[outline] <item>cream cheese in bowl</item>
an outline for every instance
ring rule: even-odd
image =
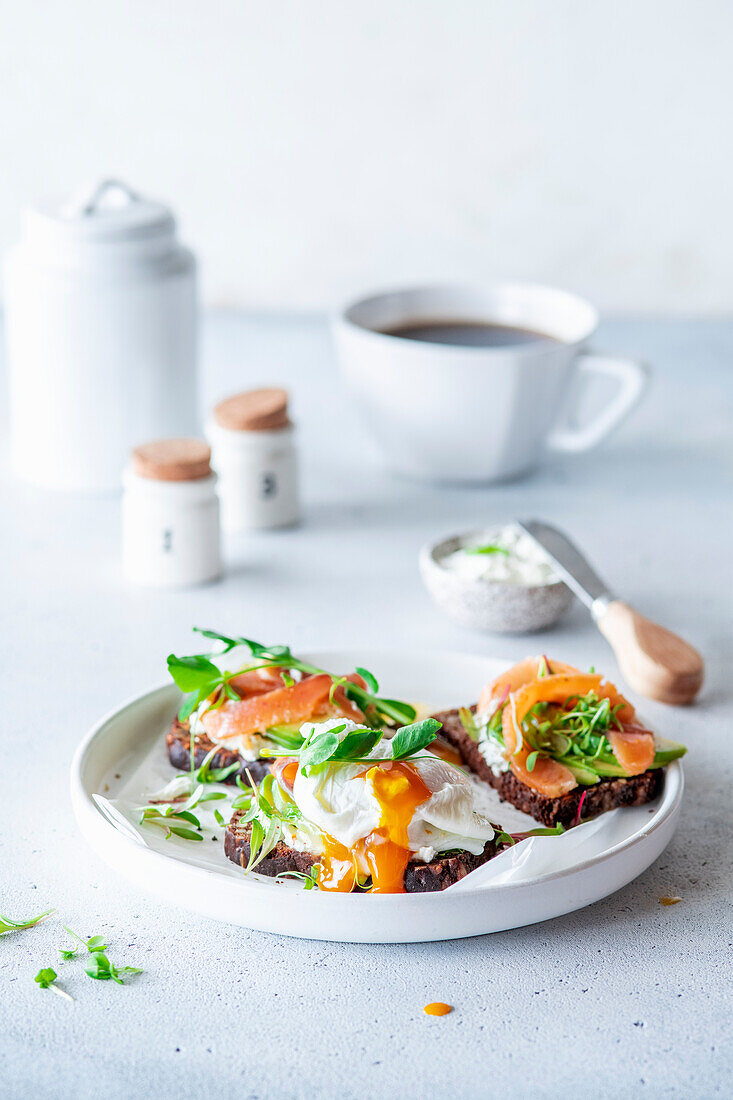
[[[519,633],[535,631],[551,625],[567,610],[572,601],[572,594],[554,572],[539,546],[515,524],[510,523],[444,539],[423,547],[419,559],[422,578],[435,603],[452,619],[469,628],[498,633]]]
[[[541,549],[533,539],[514,525],[510,524],[486,532],[484,535],[472,539],[440,559],[440,565],[466,580],[498,581],[507,584],[527,586],[555,584],[559,579],[546,559]]]

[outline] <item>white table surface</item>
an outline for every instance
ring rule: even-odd
[[[59,497],[12,482],[3,455],[0,661],[6,749],[0,852],[0,911],[18,919],[54,906],[58,913],[38,928],[0,938],[0,1092],[7,1097],[69,1097],[484,1096],[705,1097],[731,1095],[730,1004],[731,888],[731,556],[733,464],[733,322],[608,321],[598,345],[640,353],[655,366],[654,384],[643,407],[605,448],[587,457],[561,459],[527,482],[469,490],[425,487],[399,480],[380,469],[340,392],[327,330],[321,319],[220,315],[207,321],[204,345],[206,401],[246,386],[282,382],[290,388],[301,435],[306,522],[297,530],[232,539],[224,582],[196,590],[162,593],[128,590],[119,575],[118,500]],[[103,712],[163,677],[166,653],[192,650],[190,626],[199,622],[300,649],[327,645],[442,647],[515,659],[541,649],[569,662],[618,672],[608,649],[578,605],[561,628],[531,639],[476,636],[444,621],[430,603],[416,573],[416,550],[429,537],[520,514],[546,517],[571,530],[618,592],[698,645],[707,659],[707,681],[699,704],[687,711],[644,703],[644,712],[661,731],[688,744],[686,802],[675,842],[644,876],[603,903],[542,925],[466,941],[410,946],[355,946],[281,939],[201,919],[141,895],[90,852],[77,831],[68,799],[68,768],[76,743]],[[33,984],[37,969],[57,962],[63,922],[86,935],[105,932],[113,958],[145,969],[125,988],[88,979],[78,964],[60,969],[75,1006]],[[422,1006],[443,999],[456,1007],[448,1018],[427,1018]],[[682,896],[673,908],[659,905],[661,895]]]

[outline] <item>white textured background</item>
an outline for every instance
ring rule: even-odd
[[[733,295],[730,199],[733,5],[723,0],[257,0],[128,0],[123,4],[85,0],[0,0],[0,251],[15,239],[20,206],[30,196],[74,188],[82,180],[110,171],[176,203],[187,239],[203,257],[206,300],[214,305],[305,309],[326,306],[362,288],[405,280],[506,275],[553,281],[584,292],[608,310],[727,311]]]

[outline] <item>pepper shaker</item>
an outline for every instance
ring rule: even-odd
[[[213,465],[218,475],[223,527],[229,531],[287,526],[296,523],[299,517],[297,458],[295,443],[295,429],[288,416],[288,396],[285,390],[278,388],[264,388],[234,395],[216,405],[207,425],[206,433],[212,448]]]
[[[170,439],[149,443],[135,448],[123,477],[124,490],[122,512],[123,544],[123,565],[126,578],[134,584],[159,587],[173,587],[199,584],[216,579],[221,573],[219,522],[219,504],[216,492],[216,477],[210,466],[211,449],[204,441],[195,439]]]

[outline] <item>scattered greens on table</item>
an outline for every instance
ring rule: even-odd
[[[106,953],[108,949],[104,936],[94,935],[85,940],[66,925],[65,930],[73,939],[72,945],[59,949],[62,960],[67,961],[77,958],[81,949],[91,957],[89,966],[84,971],[89,977],[99,980],[112,980],[118,984],[124,984],[124,975],[129,975],[143,973],[140,968],[128,966],[117,967],[108,957]],[[33,980],[43,989],[49,989],[73,1003],[74,998],[58,985],[58,974],[51,966],[40,969]],[[2,917],[0,931],[12,931],[30,927],[55,910],[50,910],[29,922],[16,922]]]
[[[35,981],[43,989],[50,989],[58,995],[73,1003],[74,998],[59,986],[56,984],[57,978],[56,972],[51,968],[42,968],[35,976]]]
[[[106,954],[108,947],[103,936],[97,934],[85,940],[66,925],[64,930],[77,942],[70,948],[60,949],[60,953],[65,960],[76,957],[81,947],[91,956],[91,962],[89,967],[85,968],[85,972],[89,977],[100,980],[113,980],[118,984],[125,984],[121,975],[143,973],[140,968],[127,966],[117,967],[110,961]]]
[[[50,909],[26,921],[15,921],[10,918],[0,915],[0,934],[7,932],[18,931],[33,927],[55,911],[54,909]]]
[[[98,935],[85,940],[67,926],[64,926],[65,931],[78,943],[71,947],[59,949],[59,952],[64,960],[69,960],[77,955],[80,947],[84,948],[90,953],[97,951],[105,951],[109,948],[104,941],[105,937]]]
[[[122,975],[143,973],[140,968],[128,966],[118,967],[110,961],[104,952],[95,950],[92,954],[92,965],[84,971],[89,977],[100,980],[112,980],[123,986],[124,982]]]

